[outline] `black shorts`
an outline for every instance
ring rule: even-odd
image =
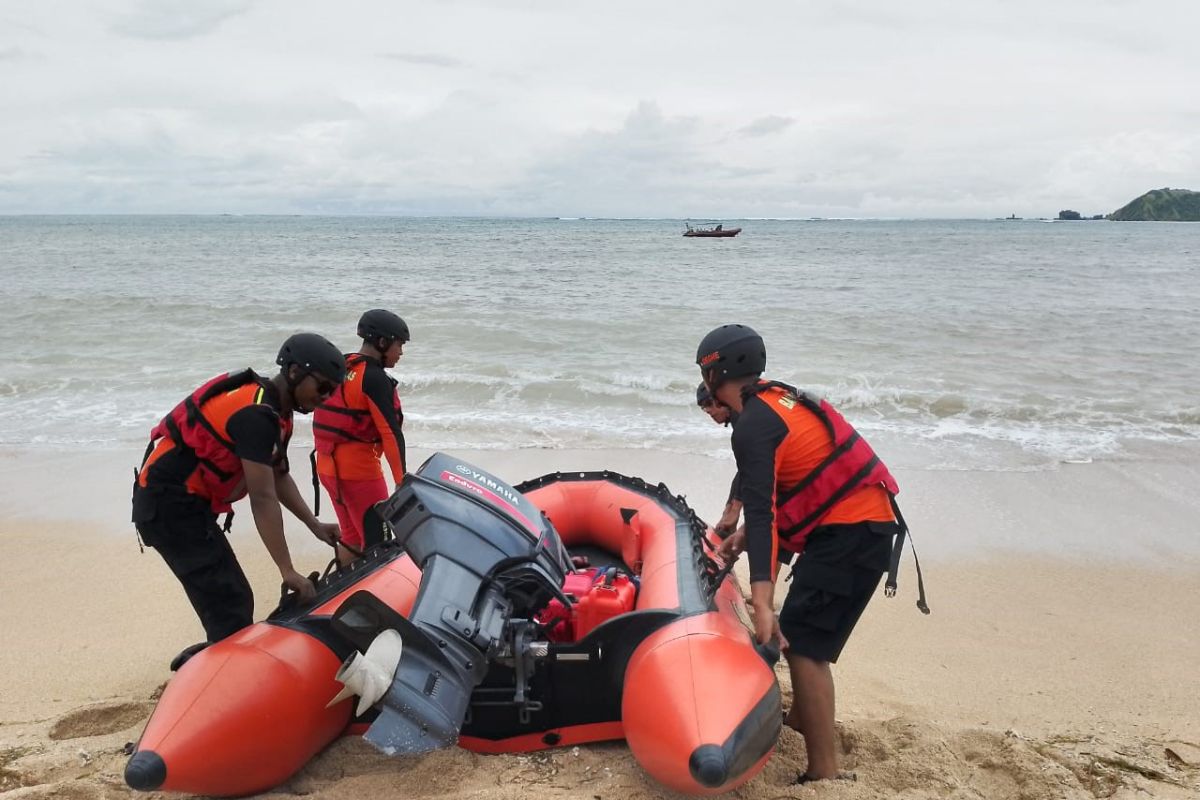
[[[821,526],[809,535],[805,548],[793,566],[790,579],[791,585],[779,615],[780,630],[789,643],[791,653],[819,661],[836,662],[852,631],[889,565],[893,539],[899,528],[895,523],[864,522],[851,524]]]
[[[143,542],[157,550],[182,585],[205,630],[207,641],[216,642],[252,623],[254,606],[252,590],[236,557],[207,502],[174,487],[135,488],[133,520]]]

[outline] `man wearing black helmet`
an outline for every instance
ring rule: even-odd
[[[729,408],[717,402],[712,396],[705,383],[701,381],[697,387],[696,394],[697,406],[703,411],[718,425],[729,426],[736,422],[736,417]]]
[[[249,369],[212,378],[177,405],[154,429],[134,486],[133,520],[143,543],[156,549],[181,583],[204,628],[208,642],[188,649],[181,657],[228,636],[253,622],[253,592],[226,538],[235,501],[249,494],[254,523],[285,584],[303,599],[314,596],[314,584],[294,568],[284,533],[281,505],[298,517],[319,540],[334,545],[339,537],[338,525],[321,523],[307,506],[289,473],[286,450],[292,432],[294,412],[311,413],[345,378],[345,360],[336,347],[317,334],[299,333],[286,339],[276,359],[281,371],[267,380]],[[224,528],[216,521],[220,513],[227,514]]]
[[[775,638],[787,655],[794,697],[786,722],[804,735],[808,758],[807,770],[798,777],[798,783],[838,777],[836,748],[834,686],[831,668],[885,571],[894,566],[893,541],[902,542],[893,498],[898,489],[890,473],[862,438],[831,405],[783,384],[761,380],[767,363],[763,339],[746,325],[724,325],[710,332],[699,345],[696,361],[714,398],[740,416],[730,440],[738,467],[740,497],[744,504],[745,527],[724,540],[720,553],[729,560],[745,549],[748,557],[757,640],[764,644]],[[774,590],[780,549],[799,554],[792,569],[792,583],[777,619],[774,612]],[[894,590],[894,571],[889,575],[888,588]]]
[[[385,370],[396,365],[410,336],[407,324],[398,315],[383,309],[373,309],[364,313],[358,322],[357,334],[364,341],[359,352],[346,355],[347,380],[314,414],[314,438],[316,453],[314,484],[318,478],[331,498],[341,526],[343,547],[339,547],[339,558],[345,563],[364,548],[364,513],[389,495],[380,462],[386,456],[394,482],[398,484],[406,473],[406,448],[402,430],[403,414],[395,382]]]

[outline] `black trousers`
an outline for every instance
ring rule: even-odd
[[[133,520],[143,542],[158,552],[181,584],[203,627],[208,641],[216,642],[251,624],[254,610],[252,589],[214,513],[203,499],[187,493],[180,487],[152,487],[134,489]]]

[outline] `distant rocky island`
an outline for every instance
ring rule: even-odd
[[[1163,188],[1147,192],[1106,217],[1110,220],[1121,221],[1200,221],[1200,192],[1183,189]]]

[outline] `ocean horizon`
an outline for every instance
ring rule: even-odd
[[[1173,225],[1034,224],[1057,220],[949,219],[578,218],[152,214],[0,216],[0,274],[10,306],[0,326],[7,356],[0,370],[0,445],[59,448],[136,446],[156,420],[194,386],[216,373],[249,366],[268,372],[281,339],[300,329],[321,332],[348,351],[357,349],[354,322],[367,307],[388,307],[408,320],[414,338],[396,369],[412,446],[433,449],[632,447],[711,455],[728,453],[727,436],[694,407],[696,343],[711,327],[730,321],[752,324],[768,341],[768,375],[827,397],[868,435],[918,468],[1038,469],[1064,462],[1130,457],[1150,445],[1200,441],[1200,417],[1190,376],[1200,364],[1200,269],[1194,227]],[[737,239],[693,240],[680,236],[684,222],[745,222]]]

